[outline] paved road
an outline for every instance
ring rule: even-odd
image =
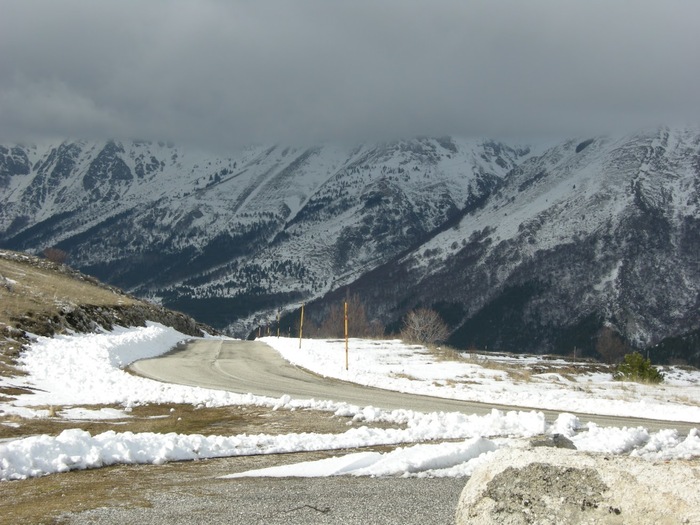
[[[248,341],[194,340],[184,348],[159,357],[136,362],[129,368],[137,373],[160,381],[276,397],[288,394],[295,398],[327,399],[346,402],[360,406],[372,406],[388,409],[404,408],[424,412],[455,411],[471,414],[487,414],[494,408],[502,410],[526,409],[530,408],[487,404],[407,394],[367,387],[332,379],[324,378],[290,364],[281,358],[277,352],[262,342]],[[665,428],[676,428],[684,434],[698,425],[681,422],[660,421],[645,419],[601,416],[577,414],[583,422],[591,421],[604,426],[632,427],[641,426],[654,430]],[[543,410],[548,421],[554,421],[560,412]]]

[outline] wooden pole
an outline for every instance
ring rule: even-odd
[[[299,347],[301,350],[302,342],[303,327],[304,317],[304,303],[302,303],[301,310],[300,320],[299,335]]]
[[[280,312],[278,309],[277,318],[277,338],[281,337],[280,336]]]
[[[345,365],[347,371],[349,366],[348,360],[349,362],[348,339],[348,304],[345,300],[344,307],[344,323],[345,345]]]

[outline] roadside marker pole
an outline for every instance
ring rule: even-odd
[[[348,330],[348,304],[345,300],[344,307],[344,323],[345,345],[345,367],[347,371],[348,369]]]
[[[301,349],[302,343],[303,326],[304,316],[304,303],[302,303],[301,310],[300,320],[299,335],[299,349]]]
[[[280,336],[280,312],[278,309],[277,318],[277,338],[281,337]]]

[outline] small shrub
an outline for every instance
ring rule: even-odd
[[[613,375],[614,380],[627,380],[631,381],[657,384],[663,382],[663,374],[657,368],[653,367],[650,360],[645,358],[638,352],[633,352],[624,356],[623,362],[618,365]]]

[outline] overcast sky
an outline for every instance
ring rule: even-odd
[[[56,137],[169,139],[184,144],[223,149],[261,142],[301,143],[386,139],[419,135],[454,135],[505,138],[568,137],[628,130],[660,124],[700,123],[700,0],[480,0],[308,0],[0,0],[0,139],[4,142]]]

